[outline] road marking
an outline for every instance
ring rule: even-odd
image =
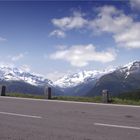
[[[11,113],[7,112],[0,112],[0,114],[9,115],[15,116],[24,117],[32,118],[41,119],[43,117],[39,116],[35,116],[22,114]]]
[[[120,128],[129,129],[140,130],[140,127],[135,127],[129,126],[115,125],[110,124],[98,123],[94,123],[94,125],[99,126],[112,127],[116,128]]]
[[[34,99],[28,98],[14,97],[4,97],[0,96],[0,99],[11,99],[15,100],[13,99],[20,100],[35,101],[49,102],[64,103],[80,104],[91,105],[107,106],[122,107],[127,107],[136,108],[140,108],[140,106],[136,105],[126,105],[116,104],[112,104],[98,103],[86,102],[82,102],[70,101],[56,100],[41,99]]]

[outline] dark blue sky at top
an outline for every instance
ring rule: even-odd
[[[52,19],[57,18],[67,17],[71,16],[73,11],[80,11],[81,13],[85,13],[85,17],[88,19],[94,19],[98,14],[94,11],[97,7],[101,7],[105,5],[112,5],[119,9],[124,11],[124,13],[129,15],[133,14],[133,15],[137,14],[134,20],[139,21],[140,17],[137,11],[131,9],[129,1],[119,0],[109,1],[111,0],[97,0],[95,1],[0,1],[0,36],[8,40],[4,42],[0,42],[0,46],[1,50],[0,54],[0,58],[2,57],[1,61],[7,63],[14,63],[14,65],[19,66],[25,64],[30,66],[33,71],[47,75],[46,73],[49,73],[53,71],[60,71],[64,72],[69,70],[71,71],[75,71],[78,69],[73,67],[68,63],[63,61],[58,61],[43,59],[43,55],[48,55],[56,51],[58,45],[64,45],[71,46],[77,44],[93,44],[97,46],[96,50],[100,51],[103,47],[107,48],[108,47],[114,47],[115,45],[111,35],[109,34],[104,35],[102,38],[99,36],[94,36],[90,35],[89,31],[86,31],[83,29],[80,30],[87,33],[80,33],[80,31],[74,30],[69,30],[67,37],[62,39],[53,37],[49,37],[50,32],[57,29],[51,22]],[[109,64],[103,64],[95,62],[88,66],[80,69],[80,70],[87,69],[96,69],[105,68],[109,65],[115,65],[115,66],[119,65],[124,64],[132,60],[132,56],[135,56],[134,60],[135,59],[139,58],[139,51],[132,50],[131,52],[127,51],[128,54],[127,59],[120,53],[118,56],[117,61],[113,62]],[[21,53],[25,54],[25,57],[19,61],[15,62],[11,62],[8,57],[3,56],[15,56]],[[124,53],[124,49],[122,49],[122,53]],[[89,35],[87,38],[88,33]],[[42,69],[39,68],[42,67]]]

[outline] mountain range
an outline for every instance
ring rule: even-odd
[[[107,74],[103,76],[99,79],[98,80],[91,90],[85,95],[87,96],[91,96],[100,95],[103,88],[104,89],[108,89],[113,96],[121,93],[133,91],[140,89],[140,61],[135,61],[117,69],[111,73]]]
[[[84,71],[65,76],[61,78],[55,82],[54,83],[57,87],[61,88],[61,92],[62,91],[67,94],[64,95],[75,96],[82,96],[86,95],[86,94],[96,83],[100,77],[101,77],[106,74],[110,73],[114,71],[114,69],[108,69],[110,70],[98,71]]]
[[[42,95],[44,94],[44,90],[46,86],[51,87],[53,88],[54,94],[54,95],[58,95],[63,92],[58,90],[60,89],[55,88],[52,81],[47,79],[42,76],[41,75],[28,72],[26,72],[21,69],[13,67],[4,66],[0,66],[0,84],[2,85],[6,85],[7,89],[6,87],[8,93],[16,93],[33,94],[37,94]]]
[[[78,96],[95,96],[100,95],[102,90],[107,88],[112,95],[117,95],[123,92],[132,91],[138,89],[140,89],[140,61],[135,61],[121,67],[117,67],[117,68],[100,71],[84,71],[72,74],[66,75],[63,77],[54,82],[50,81],[52,80],[47,79],[40,75],[34,73],[26,72],[18,68],[16,68],[5,66],[0,66],[0,84],[3,84],[7,86],[7,92],[11,92],[22,93],[27,94],[25,93],[36,94],[44,94],[44,88],[47,86],[52,87],[53,95],[57,95]]]
[[[102,90],[104,89],[108,89],[112,96],[117,95],[123,92],[132,91],[138,89],[140,89],[140,61],[135,61],[125,65],[115,68],[102,71],[85,71],[62,77],[61,79],[57,80],[54,84],[58,86],[65,94],[65,95],[80,96],[94,96],[101,95]]]

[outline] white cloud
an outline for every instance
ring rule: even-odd
[[[51,36],[55,36],[59,38],[64,38],[66,35],[64,31],[60,30],[55,30],[51,32],[50,35]]]
[[[133,26],[126,30],[118,34],[115,34],[114,37],[117,43],[119,43],[119,45],[127,48],[140,48],[140,29],[139,31],[140,27],[140,23],[136,23],[138,24],[134,24]]]
[[[15,56],[9,56],[9,58],[13,61],[17,61],[23,58],[24,56],[25,55],[21,53]]]
[[[60,59],[70,62],[70,64],[77,67],[81,67],[85,66],[89,64],[89,62],[94,61],[100,62],[104,63],[113,61],[114,59],[115,61],[116,55],[115,51],[111,50],[103,51],[99,52],[95,50],[97,48],[91,44],[88,45],[75,45],[68,49],[56,51],[56,52],[50,55],[50,58],[53,59]]]
[[[95,33],[111,33],[117,45],[122,47],[132,49],[136,48],[140,48],[140,22],[134,20],[133,17],[130,16],[125,14],[122,10],[118,10],[116,7],[112,6],[104,6],[96,9],[97,15],[94,19],[89,19],[87,20],[81,13],[75,12],[74,12],[73,16],[60,18],[61,19],[53,19],[52,22],[54,25],[62,30],[81,29],[85,28],[83,29],[89,30],[89,29]],[[132,5],[136,4],[139,5],[140,1],[140,0],[131,0]],[[56,32],[52,34],[58,34]]]
[[[140,22],[135,22],[132,17],[129,16],[124,14],[122,11],[116,9],[115,7],[111,6],[105,6],[101,8],[100,7],[99,12],[97,18],[91,21],[90,22],[90,27],[94,30],[101,32],[105,32],[112,33],[115,41],[119,46],[127,48],[140,48]]]
[[[52,18],[52,23],[57,27],[63,30],[77,29],[80,28],[84,27],[87,23],[87,20],[83,18],[83,15],[82,14],[78,12],[74,12],[72,16],[68,17],[64,17],[59,19],[54,18],[53,20]]]
[[[140,0],[130,0],[131,7],[134,8],[139,9],[140,7]]]
[[[126,16],[123,12],[116,9],[115,7],[111,6],[106,6],[99,8],[99,12],[96,18],[90,22],[90,26],[94,29],[96,29],[100,31],[107,32],[117,33],[120,32],[126,28],[128,28],[132,25],[133,19],[130,17]]]
[[[116,9],[116,7],[112,6],[104,6],[96,9],[98,13],[94,20],[85,19],[84,17],[81,13],[75,12],[74,12],[73,16],[60,18],[61,19],[53,19],[52,22],[53,24],[62,30],[81,29],[83,28],[93,30],[94,33],[99,33],[106,32],[111,33],[117,45],[122,47],[132,49],[136,48],[140,48],[140,22],[138,22],[134,21],[133,17],[127,15],[121,10]],[[52,31],[52,35],[55,35],[64,37],[64,34],[60,32],[60,34],[58,31],[54,31],[53,33]],[[132,5],[136,4],[138,6],[140,2],[140,0],[131,0]]]
[[[0,37],[0,42],[8,41],[6,40],[8,39],[1,37]]]

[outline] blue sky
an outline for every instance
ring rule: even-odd
[[[53,80],[57,79],[67,73],[72,73],[83,70],[102,70],[111,67],[123,65],[135,60],[140,60],[140,0],[129,0],[131,1],[119,0],[110,1],[104,0],[98,0],[90,1],[85,1],[35,1],[6,1],[4,2],[0,1],[0,49],[1,47],[0,56],[0,65],[10,65],[22,68],[28,71],[30,70],[36,73],[39,73]]]

